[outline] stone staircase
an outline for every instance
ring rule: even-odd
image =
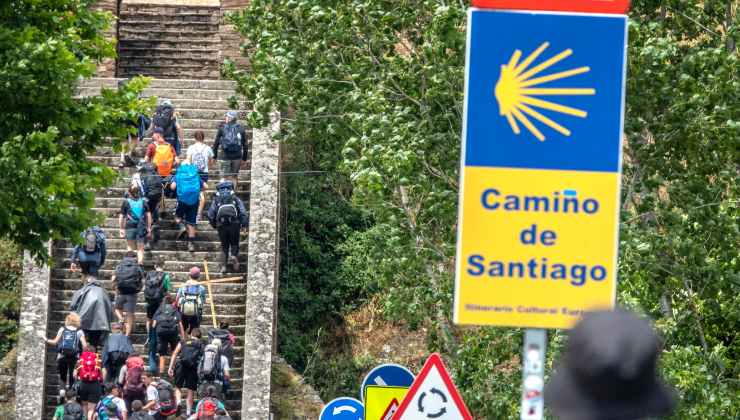
[[[185,132],[183,155],[185,148],[194,142],[193,133],[201,129],[206,134],[206,143],[211,144],[218,126],[228,108],[226,99],[232,95],[235,85],[231,81],[154,79],[143,95],[171,99]],[[172,213],[176,201],[168,198],[160,222],[161,239],[152,252],[147,253],[145,267],[152,270],[151,263],[153,255],[163,255],[166,259],[165,269],[174,275],[175,282],[185,282],[189,268],[195,265],[202,267],[206,259],[211,278],[245,276],[247,259],[247,239],[243,236],[240,260],[240,273],[219,274],[221,257],[217,232],[204,220],[199,220],[194,252],[187,252],[187,243],[176,239],[177,232]],[[126,250],[125,240],[118,238],[118,210],[135,168],[118,169],[119,154],[110,147],[100,147],[90,159],[108,165],[119,172],[119,179],[110,187],[98,192],[95,201],[95,209],[106,217],[103,227],[108,237],[108,257],[100,273],[100,280],[113,295],[114,289],[110,278]],[[246,280],[211,285],[218,321],[228,322],[237,338],[231,388],[226,398],[226,405],[235,420],[240,418],[244,353]],[[52,244],[53,264],[51,270],[49,313],[46,335],[54,336],[68,311],[72,294],[83,285],[79,276],[69,270],[69,257],[73,244],[67,241],[58,241]],[[46,418],[50,418],[59,388],[59,381],[55,363],[56,351],[49,347],[46,357]],[[136,349],[143,355],[148,354],[143,345],[146,339],[145,328],[145,305],[140,295],[132,340]],[[79,88],[80,95],[97,95],[102,87],[116,88],[120,79],[92,79],[83,82]],[[242,169],[239,176],[238,194],[249,209],[250,171]],[[206,189],[206,202],[210,203],[220,175],[216,164],[211,170]],[[211,310],[208,302],[204,307],[203,327],[211,325]],[[138,152],[143,155],[143,145]]]
[[[124,1],[119,10],[118,31],[118,76],[127,78],[141,74],[158,78],[199,79],[219,79],[221,41],[219,31],[221,20],[221,6],[175,6],[140,4],[128,4]]]

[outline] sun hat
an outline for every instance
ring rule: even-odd
[[[658,378],[656,368],[660,344],[648,321],[623,310],[594,312],[586,315],[582,320],[569,334],[561,365],[545,388],[544,395],[546,404],[558,418],[570,420],[628,420],[667,415],[674,409],[676,399],[674,391]]]

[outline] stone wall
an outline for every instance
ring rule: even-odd
[[[18,334],[17,368],[15,394],[16,400],[16,419],[43,419],[43,414],[46,365],[45,361],[46,353],[45,331],[47,326],[49,306],[50,274],[50,269],[48,265],[37,263],[27,251],[24,256],[24,273],[21,300],[21,311]],[[49,253],[51,256],[51,244],[49,244]]]
[[[117,28],[118,22],[117,18],[118,14],[118,0],[101,0],[95,3],[94,9],[110,12],[113,16],[115,20],[111,23],[111,27],[106,31],[106,38],[111,39],[115,39],[117,35]],[[97,77],[115,77],[116,67],[116,59],[106,59],[102,62],[98,64],[97,73]]]
[[[271,123],[266,129],[255,129],[252,144],[252,161],[250,207],[249,249],[247,287],[244,370],[244,384],[242,400],[242,420],[264,420],[270,418],[270,395],[271,367],[274,345],[275,326],[273,321],[277,308],[275,303],[278,281],[278,238],[279,192],[280,146],[275,137],[279,130],[280,124],[279,114],[275,113],[271,118]]]

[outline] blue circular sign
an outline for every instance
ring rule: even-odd
[[[347,397],[341,397],[333,400],[326,404],[320,413],[319,420],[364,420],[364,407],[362,403],[356,399]]]
[[[397,364],[382,364],[371,370],[365,377],[361,385],[360,394],[362,401],[364,401],[365,388],[369,385],[386,386],[409,387],[411,386],[415,378],[412,372],[407,368]]]

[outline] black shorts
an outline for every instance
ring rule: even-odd
[[[78,387],[78,396],[81,401],[93,403],[98,403],[102,396],[103,392],[102,383],[98,382],[84,382],[80,381]]]
[[[202,316],[187,316],[183,315],[182,317],[182,321],[184,329],[188,334],[192,328],[200,328],[201,320]]]
[[[161,356],[169,356],[176,347],[180,340],[179,334],[176,333],[172,334],[161,334],[157,333],[158,349],[158,354]]]
[[[88,344],[92,346],[97,348],[102,347],[105,343],[109,334],[109,331],[101,330],[83,330]]]
[[[151,320],[159,307],[161,306],[162,300],[154,301],[146,300],[146,305],[147,319]]]
[[[183,367],[181,363],[178,361],[175,371],[175,386],[179,388],[183,388],[194,391],[197,391],[199,379],[198,376],[197,369]]]

